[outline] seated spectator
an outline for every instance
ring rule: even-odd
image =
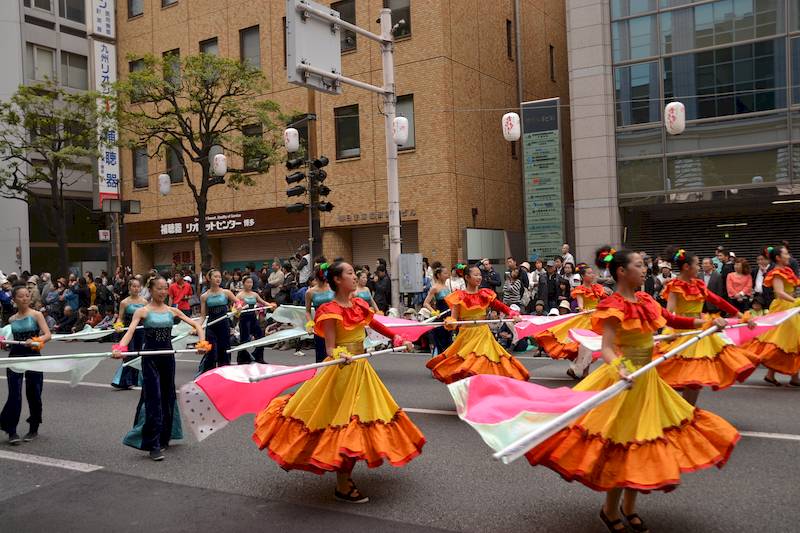
[[[77,318],[70,332],[73,333],[78,332],[83,330],[87,324],[88,318],[88,312],[86,308],[82,307],[78,309]]]
[[[58,322],[56,330],[60,333],[64,334],[73,332],[72,330],[76,323],[77,317],[73,310],[72,306],[65,306],[61,320]]]
[[[523,352],[527,350],[528,346],[528,338],[517,339],[516,330],[513,325],[506,322],[503,322],[497,334],[497,341],[505,349],[510,352]],[[517,305],[513,305],[509,307],[515,311],[519,312],[521,308]]]
[[[765,308],[763,295],[758,295],[753,298],[750,311],[751,315],[755,317],[760,316],[765,316],[769,311]]]
[[[113,328],[116,317],[113,309],[108,308],[106,311],[105,315],[101,321],[95,326],[98,329],[109,329]]]
[[[88,308],[87,312],[87,316],[86,323],[90,326],[94,328],[101,322],[103,317],[100,313],[98,307],[95,305],[93,305]]]
[[[558,310],[560,315],[563,315],[572,313],[572,310],[569,302],[565,300],[564,300],[560,302]]]
[[[536,316],[545,316],[545,304],[542,300],[538,300],[535,302],[533,314]]]
[[[57,324],[56,320],[51,316],[47,308],[48,307],[42,307],[40,310],[48,326],[51,331],[55,331]]]

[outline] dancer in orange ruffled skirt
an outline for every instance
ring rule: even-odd
[[[324,368],[295,393],[276,398],[256,417],[253,441],[285,470],[299,469],[316,473],[337,472],[335,496],[338,500],[351,503],[364,503],[370,500],[357,489],[350,477],[356,461],[364,461],[368,467],[378,467],[385,459],[394,466],[403,466],[420,454],[425,441],[424,436],[397,404],[366,358],[350,363],[351,355],[362,353],[366,325],[394,340],[395,346],[404,343],[401,337],[373,319],[373,312],[364,300],[351,297],[357,286],[355,273],[351,265],[337,261],[327,269],[327,279],[335,293],[335,299],[318,307],[315,319],[315,333],[324,338],[328,358],[341,358],[342,364]]]
[[[670,490],[680,483],[681,474],[724,464],[740,437],[736,429],[720,417],[690,405],[653,370],[635,380],[631,388],[582,416],[574,423],[529,452],[526,456],[532,465],[544,465],[556,471],[569,481],[576,480],[594,490],[607,492],[606,501],[599,515],[610,531],[626,531],[622,517],[633,531],[647,531],[647,527],[635,511],[637,491]],[[704,326],[703,320],[675,316],[666,311],[648,294],[637,291],[644,281],[646,270],[640,254],[625,250],[616,251],[607,248],[599,251],[599,266],[608,268],[617,283],[617,292],[600,302],[591,319],[594,331],[603,334],[602,355],[605,363],[573,389],[582,391],[603,390],[649,362],[653,352],[653,334],[665,325],[685,329]],[[724,326],[725,320],[716,318],[715,325]]]
[[[748,344],[747,348],[760,357],[768,372],[764,379],[773,385],[781,386],[775,377],[775,372],[792,376],[789,385],[800,387],[800,315],[794,315],[789,320],[759,336]],[[770,306],[770,312],[786,311],[800,305],[800,299],[795,299],[794,293],[800,281],[789,266],[791,257],[785,246],[767,247],[764,253],[774,265],[774,269],[768,272],[764,280],[764,285],[773,289],[775,298]]]
[[[432,371],[435,378],[447,384],[476,374],[494,374],[527,381],[530,377],[527,369],[498,343],[486,323],[461,327],[454,341],[444,352],[433,358],[425,365]],[[480,320],[485,318],[489,307],[517,320],[520,315],[498,300],[495,292],[489,289],[478,289],[482,278],[478,266],[470,266],[464,273],[466,284],[466,290],[457,290],[448,295],[445,299],[451,310],[451,316],[445,319],[445,325],[454,321]]]
[[[574,362],[578,354],[579,345],[569,337],[569,331],[573,329],[590,329],[591,325],[590,314],[582,313],[559,324],[541,332],[534,336],[537,344],[553,359],[568,359]],[[571,296],[577,300],[579,311],[591,311],[595,309],[600,300],[606,296],[603,286],[595,283],[596,279],[596,274],[592,268],[585,264],[579,264],[577,269],[583,283],[571,291]],[[583,374],[589,367],[578,369],[573,363],[567,373],[573,379],[579,379],[577,371]]]
[[[701,387],[708,387],[719,390],[729,387],[737,381],[743,382],[755,369],[760,359],[753,352],[735,345],[724,333],[720,332],[705,338],[658,366],[659,375],[672,387],[683,391],[683,398],[695,406]],[[709,302],[730,316],[745,318],[743,314],[727,301],[708,290],[704,282],[697,278],[699,263],[697,256],[683,249],[670,249],[665,253],[679,270],[678,277],[668,280],[662,291],[662,298],[667,301],[667,311],[681,315],[700,318],[705,301]],[[686,337],[678,337],[672,341],[660,343],[655,358],[684,342]],[[663,334],[681,333],[681,330],[666,328]]]

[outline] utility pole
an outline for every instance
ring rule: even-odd
[[[314,184],[314,180],[309,180],[309,252],[312,262],[315,257],[323,254],[320,215],[318,207],[320,198],[319,192],[319,188]],[[308,134],[308,151],[306,159],[309,163],[309,170],[311,170],[310,163],[314,161],[318,156],[316,122],[317,124],[316,105],[316,96],[315,92],[312,88],[308,88],[308,107],[306,123]]]

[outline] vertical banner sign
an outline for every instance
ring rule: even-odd
[[[114,0],[91,0],[92,10],[91,15],[92,19],[91,28],[91,33],[95,35],[110,39],[115,39],[115,4]]]
[[[559,105],[560,98],[549,99],[522,103],[522,151],[524,159],[523,183],[527,254],[530,261],[541,257],[550,258],[560,254],[561,246],[564,242],[564,213],[563,204]]]
[[[113,90],[112,85],[117,81],[116,60],[116,50],[115,45],[101,41],[93,40],[95,90],[102,95],[98,100],[101,116],[98,123],[99,140],[98,179],[99,204],[102,206],[103,199],[119,199],[120,164],[117,143],[118,133],[116,121],[112,118],[101,115],[113,111],[111,98]]]

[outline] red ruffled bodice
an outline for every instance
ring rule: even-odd
[[[586,299],[600,300],[605,297],[605,292],[602,285],[598,284],[593,284],[589,287],[581,285],[577,287],[571,291],[571,297],[576,299],[579,295]]]
[[[662,307],[651,296],[644,292],[636,292],[637,302],[630,302],[617,293],[603,299],[591,317],[592,329],[596,332],[602,334],[604,321],[610,318],[618,319],[622,328],[626,330],[635,330],[653,333],[657,331],[665,325],[667,321],[662,312]]]
[[[446,303],[452,308],[458,305],[462,306],[465,310],[471,310],[480,308],[487,309],[497,299],[497,294],[492,290],[484,288],[475,293],[469,293],[464,290],[457,290],[445,297]]]
[[[324,337],[322,323],[327,320],[335,320],[341,322],[341,326],[348,331],[360,326],[368,326],[372,320],[373,312],[367,303],[362,298],[351,298],[351,307],[344,307],[334,300],[321,305],[316,311],[314,328],[316,335]]]
[[[768,287],[772,287],[774,278],[779,277],[796,288],[800,283],[800,279],[796,276],[791,268],[787,266],[785,267],[776,268],[768,272],[763,281],[763,284]]]
[[[668,299],[669,294],[673,292],[679,294],[687,301],[703,301],[707,299],[707,294],[708,290],[704,281],[696,278],[688,282],[678,278],[671,278],[664,286],[661,296],[664,300]]]

